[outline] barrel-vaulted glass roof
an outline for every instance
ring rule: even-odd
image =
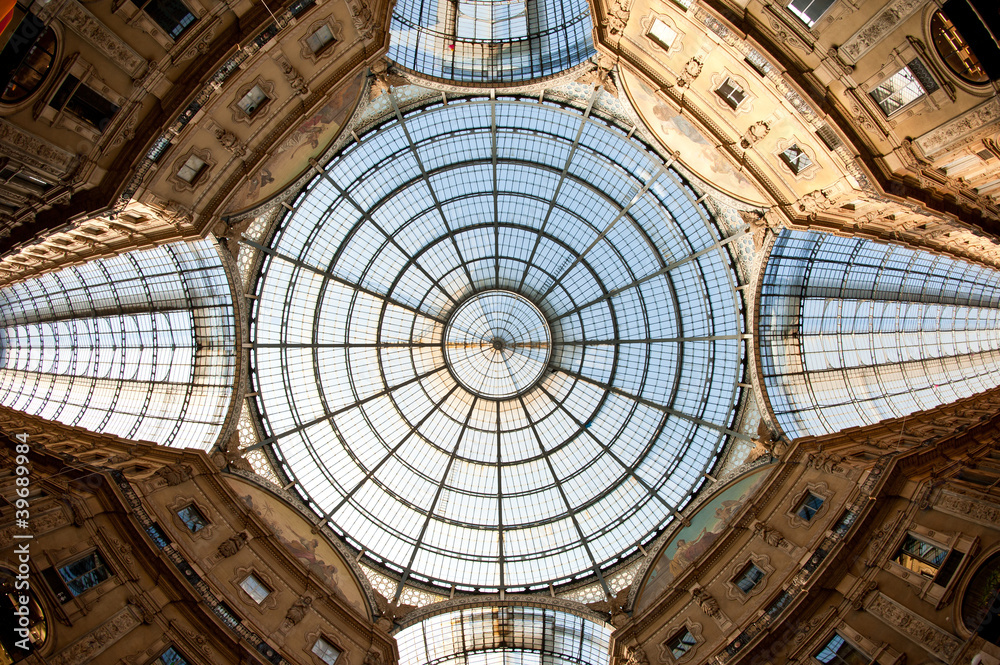
[[[584,0],[399,0],[395,5],[390,25],[391,39],[388,57],[399,65],[425,76],[445,81],[489,84],[514,83],[555,75],[579,64],[596,53],[591,39],[592,21],[588,3]]]
[[[778,237],[765,268],[760,303],[759,336],[761,343],[762,378],[776,418],[788,437],[825,434],[905,416],[1000,386],[1000,271],[942,255],[861,238],[846,238],[822,233],[784,230]]]
[[[376,566],[399,577],[466,591],[529,590],[596,576],[655,537],[690,499],[732,434],[744,370],[742,306],[730,255],[699,195],[659,156],[621,130],[572,108],[514,98],[454,100],[396,116],[342,151],[309,186],[267,244],[252,317],[253,389],[267,436],[282,470],[317,514]]]
[[[236,327],[230,285],[214,238],[140,250],[59,270],[0,289],[0,404],[54,421],[142,441],[207,450],[216,444],[233,395],[236,363]]]

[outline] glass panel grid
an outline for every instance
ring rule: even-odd
[[[789,437],[825,434],[899,417],[964,398],[1000,385],[1000,272],[944,256],[863,239],[845,238],[815,232],[783,231],[774,246],[764,273],[759,318],[762,376],[777,420]]]
[[[432,78],[479,83],[523,81],[557,74],[584,61],[595,53],[591,38],[591,18],[588,3],[578,0],[568,2],[512,0],[432,0],[425,2],[406,0],[396,4],[390,24],[391,36],[389,58],[398,64]]]
[[[207,449],[215,444],[231,398],[235,372],[236,330],[229,283],[213,239],[127,253],[50,273],[0,289],[0,336],[5,350],[0,360],[0,404],[51,420],[129,438],[176,446]]]
[[[574,110],[517,100],[455,100],[444,106],[409,112],[335,158],[314,193],[300,199],[274,240],[258,281],[253,380],[266,435],[274,440],[285,470],[333,527],[364,547],[367,557],[443,585],[485,590],[563,583],[607,566],[639,542],[649,542],[669,520],[671,510],[695,488],[724,443],[740,394],[743,346],[737,338],[744,326],[734,291],[736,281],[726,249],[714,245],[718,232],[691,188],[638,143]],[[517,151],[492,163],[491,147],[507,136]],[[381,163],[407,166],[371,182],[370,166]],[[417,152],[436,172],[428,179],[410,158]],[[656,191],[632,199],[655,174]],[[325,264],[309,238],[323,239]]]

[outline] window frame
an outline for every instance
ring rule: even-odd
[[[113,91],[96,74],[96,69],[76,56],[71,65],[65,66],[61,76],[56,79],[44,98],[39,117],[48,120],[52,126],[74,130],[87,139],[95,143],[108,134],[108,130],[120,115],[126,99],[119,95],[114,101],[107,95]],[[105,102],[114,109],[113,113],[95,123],[93,118],[89,118],[75,111],[71,106],[83,87],[89,93]],[[73,86],[63,100],[59,99],[67,85]],[[86,99],[79,99],[80,104],[86,103]],[[75,79],[76,83],[71,84],[70,78]]]
[[[149,665],[192,665],[190,661],[172,644],[168,644],[150,663]],[[173,651],[173,652],[177,659],[170,661],[163,660],[163,656],[169,651]]]
[[[837,0],[790,0],[785,6],[786,10],[803,24],[807,28],[811,30],[815,27],[837,2]],[[828,3],[816,17],[814,18],[806,12],[812,5]],[[805,4],[805,9],[800,9],[794,6],[796,3]]]
[[[735,561],[726,574],[725,579],[726,594],[729,599],[744,603],[763,591],[766,587],[771,576],[775,569],[771,564],[769,556],[755,553],[751,553],[747,556]],[[743,578],[754,569],[760,573],[750,588],[744,589],[740,584]]]
[[[344,653],[344,650],[340,648],[323,634],[319,634],[313,642],[308,652],[313,656],[315,661],[324,665],[334,665]],[[316,650],[321,643],[331,650],[338,652],[332,661],[327,660],[324,655],[319,654]]]
[[[131,0],[141,12],[161,30],[168,39],[175,43],[198,22],[198,15],[182,0]],[[181,6],[187,11],[187,15],[191,20],[186,23],[179,23],[170,30],[152,13],[147,8],[151,5],[155,4],[159,6],[161,2],[177,4]],[[167,18],[164,11],[160,18]]]
[[[826,661],[820,660],[818,656],[828,649],[833,642],[838,638],[841,642],[841,646],[846,646],[861,657],[865,663],[869,663],[873,660],[866,652],[845,636],[838,630],[834,630],[830,637],[826,640],[818,650],[814,650],[811,654],[813,661],[822,665],[829,665],[833,663],[837,665],[852,665],[836,652],[831,653],[831,659]]]
[[[950,533],[938,532],[918,524],[914,524],[900,532],[889,544],[885,551],[883,568],[916,588],[918,597],[940,608],[946,603],[956,588],[966,569],[970,564],[979,541],[978,537],[968,536],[960,532]],[[908,538],[918,540],[945,553],[933,576],[928,577],[896,560]],[[942,571],[956,554],[961,556],[953,565],[946,580],[939,579]]]
[[[731,75],[727,75],[721,84],[713,89],[715,93],[729,108],[736,112],[740,107],[749,97],[744,87]],[[724,93],[722,89],[727,86],[731,87],[729,91]],[[734,93],[740,96],[738,101],[733,98]]]
[[[190,502],[181,508],[175,511],[177,516],[192,535],[198,533],[207,527],[210,523],[203,513],[194,502]],[[200,518],[200,522],[196,528],[192,528],[192,523],[187,520],[181,513],[192,509]],[[204,171],[204,165],[199,172]]]
[[[933,90],[928,90],[914,71],[911,66],[914,62],[920,62],[918,58],[914,58],[884,79],[867,92],[867,96],[878,108],[886,120],[894,118],[922,100],[930,96]],[[921,93],[900,104],[900,100],[895,100],[901,105],[890,110],[884,104],[892,100],[896,95],[904,92],[914,84]],[[878,98],[877,93],[884,87],[898,77],[908,78],[907,82],[900,87],[887,89],[884,97]]]
[[[97,588],[115,576],[114,570],[108,565],[106,557],[103,556],[97,547],[84,554],[75,557],[64,563],[54,566],[57,576],[62,583],[70,598],[77,598]],[[105,571],[105,577],[82,589],[75,591],[71,584],[84,576],[93,572],[95,570],[101,570]],[[88,560],[98,560],[98,565],[84,572],[74,576],[72,580],[68,580],[63,570]]]
[[[807,489],[798,503],[798,507],[794,511],[796,516],[800,519],[806,522],[812,522],[815,517],[819,514],[826,503],[826,498],[815,493]],[[813,499],[818,500],[819,504],[814,507],[811,505]],[[805,510],[807,512],[811,511],[807,516],[802,514]]]
[[[335,46],[341,42],[342,36],[342,24],[334,19],[334,15],[330,14],[323,18],[310,23],[299,39],[301,57],[314,63],[333,54],[336,50]],[[316,33],[324,27],[328,29],[332,36],[332,40],[326,43],[317,50],[313,51],[309,41]]]
[[[233,122],[241,122],[249,125],[268,116],[266,110],[276,98],[274,81],[265,80],[262,76],[258,76],[253,80],[248,82],[238,88],[229,106],[232,113]],[[241,105],[242,102],[254,88],[259,88],[264,97],[252,111],[248,114]]]
[[[274,590],[252,571],[243,576],[238,585],[240,589],[258,605],[263,605],[266,600],[274,594]],[[248,590],[247,583],[251,581],[250,586]],[[257,596],[263,591],[263,595]]]

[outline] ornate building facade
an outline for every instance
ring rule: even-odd
[[[1000,15],[988,3],[969,0],[756,0],[434,1],[54,0],[13,3],[1,43],[5,90],[0,107],[0,421],[4,442],[0,501],[0,575],[13,631],[3,634],[0,664],[416,663],[802,663],[1000,663],[1000,392]]]

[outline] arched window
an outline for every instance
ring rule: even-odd
[[[0,66],[5,84],[1,99],[4,104],[16,104],[26,99],[38,89],[45,80],[54,62],[56,51],[56,37],[54,31],[45,25],[32,14],[27,14],[11,37],[0,56]]]
[[[996,553],[987,559],[974,573],[967,586],[962,601],[962,619],[966,627],[971,631],[977,632],[982,638],[1000,646],[1000,575],[1000,553]]]

